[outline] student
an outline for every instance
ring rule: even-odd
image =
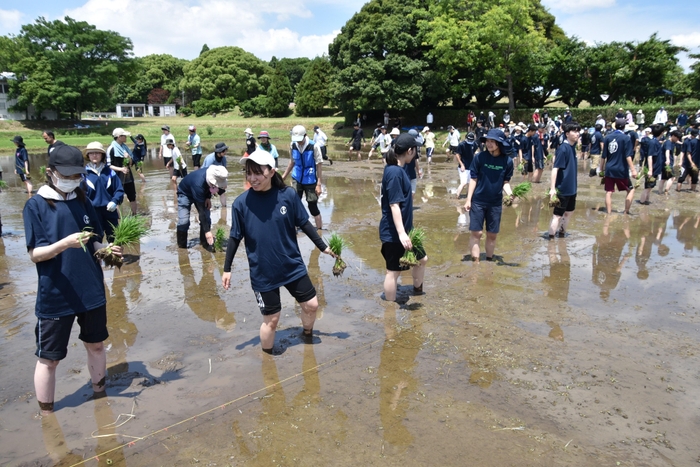
[[[183,178],[177,188],[178,211],[177,234],[177,242],[178,248],[187,248],[187,239],[190,222],[191,207],[194,204],[199,214],[200,234],[200,244],[206,248],[212,247],[214,240],[211,230],[211,199],[214,194],[220,194],[226,189],[228,172],[223,166],[214,165],[204,169],[194,171]]]
[[[27,189],[27,193],[30,197],[33,189],[31,182],[30,167],[27,151],[22,137],[18,135],[13,138],[12,140],[16,147],[15,160],[15,172],[25,184]]]
[[[457,159],[458,163],[458,174],[460,183],[457,189],[456,196],[459,199],[464,188],[468,186],[470,178],[470,174],[469,170],[475,154],[477,151],[477,145],[475,144],[476,138],[473,132],[469,132],[465,140],[458,145],[457,152],[459,156]]]
[[[640,161],[642,170],[647,166],[648,173],[645,180],[644,190],[638,202],[644,205],[650,205],[650,196],[652,188],[661,181],[659,179],[661,175],[660,171],[662,167],[661,164],[657,164],[657,160],[663,159],[662,148],[660,138],[664,131],[663,125],[657,124],[651,126],[651,133],[652,137],[648,140],[646,151],[646,156]],[[657,166],[659,170],[658,175],[656,172]]]
[[[170,132],[170,127],[167,125],[163,125],[161,128],[162,132],[160,145],[159,152],[159,159],[163,158],[163,154],[166,147],[166,141],[168,137],[172,137],[174,140],[174,136]],[[164,166],[168,168],[168,162],[167,157],[164,161]],[[172,178],[172,165],[169,168],[169,174]]]
[[[599,124],[596,124],[594,128],[593,134],[591,136],[591,145],[590,150],[591,162],[589,176],[596,176],[596,169],[600,163],[600,157],[602,153],[604,139],[601,132],[603,127]]]
[[[66,357],[71,330],[76,317],[81,329],[79,337],[83,342],[87,352],[87,364],[94,393],[101,394],[105,391],[106,357],[103,341],[108,338],[106,304],[102,269],[94,254],[96,250],[108,246],[99,241],[104,235],[94,208],[80,188],[81,178],[85,171],[83,153],[73,146],[60,145],[51,152],[46,171],[47,182],[25,205],[23,212],[27,249],[31,260],[35,263],[39,277],[35,313],[37,317],[36,338],[38,360],[34,375],[36,397],[42,414],[52,413],[54,408],[56,369],[60,361]],[[116,255],[121,256],[121,247],[111,246]],[[91,236],[82,234],[87,228],[96,235]]]
[[[691,128],[690,135],[683,143],[683,148],[681,154],[681,159],[680,164],[684,170],[678,180],[677,191],[680,192],[682,184],[684,183],[689,173],[691,177],[691,191],[697,191],[698,175],[698,161],[695,159],[700,155],[697,150],[698,140],[697,138],[699,133],[697,128]]]
[[[166,139],[166,147],[164,150],[164,157],[169,159],[168,165],[173,167],[171,179],[173,184],[177,185],[177,178],[184,178],[187,174],[187,166],[185,158],[177,147],[173,138],[171,137]]]
[[[95,209],[101,226],[107,237],[107,242],[112,242],[114,229],[119,224],[119,214],[116,206],[123,204],[124,192],[119,176],[106,163],[106,153],[101,142],[91,142],[83,152],[86,163],[86,175],[81,186]]]
[[[485,244],[486,256],[487,261],[493,261],[497,235],[500,229],[503,198],[502,192],[505,191],[506,195],[512,197],[512,192],[509,182],[513,174],[513,160],[505,155],[509,145],[500,129],[490,130],[481,142],[485,144],[485,150],[480,152],[474,157],[470,169],[470,180],[467,198],[464,208],[469,213],[470,221],[469,229],[471,233],[470,240],[470,250],[472,261],[479,262],[480,254],[479,244],[486,223],[487,236]],[[530,125],[533,134],[537,129]]]
[[[294,189],[286,186],[281,176],[275,171],[272,154],[258,149],[240,162],[245,164],[246,178],[252,187],[234,200],[232,211],[232,222],[222,277],[222,285],[227,291],[231,286],[231,266],[240,242],[244,240],[249,266],[251,284],[263,317],[260,333],[261,348],[265,353],[272,354],[275,336],[281,313],[280,287],[284,286],[301,306],[302,336],[306,343],[312,343],[318,300],[301,255],[297,241],[297,228],[301,228],[321,251],[335,257],[309,221],[307,213]]]
[[[270,136],[268,132],[261,130],[259,134],[258,141],[258,149],[261,149],[269,153],[273,156],[275,163],[274,167],[277,168],[279,155],[275,145],[270,142]],[[318,134],[316,138],[320,138]],[[325,134],[322,135],[325,137]],[[332,166],[332,160],[331,163]]]
[[[142,182],[146,181],[143,171],[142,165],[144,161],[147,154],[147,146],[145,138],[142,134],[138,134],[136,137],[130,136],[130,138],[134,144],[132,151],[133,158],[133,162],[136,167],[137,172]]]
[[[661,178],[664,182],[659,184],[659,194],[662,194],[662,186],[663,188],[663,194],[668,195],[675,178],[673,174],[674,160],[674,153],[676,144],[682,139],[681,131],[675,130],[669,133],[669,138],[663,143],[662,150],[662,158],[659,158],[656,163],[661,166],[660,170]],[[666,170],[668,166],[670,170]]]
[[[544,131],[544,123],[538,124],[536,133],[531,137],[532,141],[532,148],[534,169],[534,178],[533,183],[541,183],[541,178],[543,173],[544,167],[545,149],[548,144],[548,138]]]
[[[361,161],[361,149],[362,143],[366,142],[363,131],[360,127],[359,121],[354,123],[352,136],[348,142],[349,146],[349,154],[356,150],[357,154],[357,159]],[[321,158],[322,161],[322,155]]]
[[[200,136],[197,134],[195,125],[190,125],[188,128],[189,135],[187,140],[185,144],[186,148],[191,149],[192,158],[194,170],[198,170],[201,166],[202,151],[201,140]]]
[[[221,166],[225,168],[227,167],[227,160],[226,158],[228,147],[224,142],[220,142],[215,144],[214,152],[209,154],[205,157],[201,167],[201,169],[206,169],[212,166]],[[219,190],[219,197],[222,207],[227,207],[227,199],[226,190]]]
[[[107,163],[118,175],[123,187],[125,193],[130,203],[131,211],[134,216],[137,212],[137,206],[136,193],[133,174],[130,167],[132,163],[133,156],[130,149],[125,144],[127,136],[131,134],[121,128],[115,128],[112,133],[113,137],[113,141],[110,145],[107,151]]]
[[[305,193],[310,214],[314,217],[317,230],[322,230],[322,217],[318,205],[318,198],[322,192],[322,167],[323,161],[321,151],[308,137],[304,126],[296,124],[291,133],[290,154],[291,158],[290,162],[282,176],[283,180],[291,173],[296,186],[297,193],[300,199]]]
[[[379,226],[379,236],[382,243],[381,251],[386,263],[386,274],[384,282],[384,296],[386,301],[396,301],[398,280],[401,272],[409,268],[400,264],[400,258],[404,255],[405,251],[414,248],[408,235],[413,226],[413,198],[411,192],[411,182],[403,167],[416,156],[419,143],[415,137],[406,133],[400,135],[394,140],[393,147],[388,151],[381,186],[381,204],[382,216]],[[412,268],[413,288],[413,295],[423,295],[423,282],[427,260],[427,256],[424,250],[415,251],[418,264]]]
[[[422,178],[422,170],[420,167],[420,148],[424,141],[423,137],[419,135],[415,129],[412,129],[407,133],[414,138],[418,145],[414,156],[404,165],[404,169],[409,177],[411,184],[411,192],[414,197],[417,189],[417,179],[418,177]]]
[[[447,144],[449,144],[449,148],[447,151],[447,155],[446,162],[448,162],[453,154],[456,158],[457,145],[458,146],[460,142],[460,133],[454,126],[450,125],[446,128],[448,129],[448,133],[445,140],[442,145],[443,148]]]
[[[556,150],[551,177],[550,198],[557,196],[560,203],[554,210],[548,233],[549,240],[554,238],[555,234],[561,237],[565,236],[567,226],[576,205],[577,187],[577,161],[574,147],[578,141],[581,129],[577,123],[563,123],[562,129],[566,139]]]
[[[521,139],[520,157],[524,162],[524,170],[527,174],[527,181],[532,182],[534,169],[533,150],[534,140],[540,141],[535,135],[537,128],[534,124],[530,124],[527,128],[527,131],[524,138]]]
[[[391,136],[387,132],[387,128],[382,125],[377,129],[380,132],[375,136],[373,136],[371,144],[371,148],[368,155],[368,160],[370,160],[375,150],[379,148],[381,153],[383,157],[390,146],[391,140]]]
[[[607,213],[612,214],[612,195],[616,186],[618,191],[626,191],[625,207],[624,213],[628,215],[634,195],[634,187],[631,182],[630,177],[630,171],[633,179],[637,177],[637,173],[632,160],[633,155],[633,147],[630,138],[622,131],[626,125],[626,121],[623,117],[615,120],[615,130],[605,137],[603,148],[603,152],[599,166],[599,171],[604,173],[604,180],[606,195],[605,201]]]
[[[244,131],[246,138],[245,142],[246,146],[246,151],[243,157],[246,157],[257,149],[256,141],[253,135],[252,129],[247,127]]]
[[[581,158],[584,162],[589,158],[589,154],[591,149],[591,145],[592,135],[587,130],[587,128],[584,128],[583,131],[579,131],[580,135],[581,151]]]

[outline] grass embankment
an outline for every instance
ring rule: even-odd
[[[22,135],[29,153],[46,152],[46,144],[41,135],[44,130],[53,130],[57,138],[67,144],[82,147],[93,141],[99,141],[106,145],[112,141],[111,134],[114,128],[121,127],[135,135],[140,133],[144,135],[150,147],[161,140],[161,125],[169,125],[179,147],[183,148],[188,135],[188,126],[194,124],[202,140],[203,147],[212,148],[218,142],[222,141],[228,143],[237,142],[244,143],[244,129],[251,127],[256,138],[261,129],[270,132],[273,144],[288,144],[290,131],[294,125],[303,124],[311,137],[314,125],[319,125],[333,142],[346,142],[352,133],[352,128],[333,129],[342,125],[342,116],[307,118],[293,116],[282,118],[244,118],[235,111],[211,117],[153,117],[93,120],[82,120],[79,124],[91,126],[82,130],[74,127],[75,122],[62,120],[58,121],[0,121],[0,155],[13,155],[15,147],[11,140],[16,135]],[[373,128],[365,128],[365,135],[369,140]],[[131,141],[127,140],[127,145],[132,146]]]

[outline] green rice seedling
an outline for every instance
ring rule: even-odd
[[[343,248],[349,245],[348,242],[336,233],[332,233],[331,237],[328,243],[330,249],[337,257],[332,270],[334,276],[336,277],[342,275],[347,266],[345,262],[342,260],[341,256]]]
[[[223,252],[226,239],[225,229],[221,227],[218,227],[215,232],[214,239],[214,250],[217,251]]]
[[[692,166],[690,169],[691,174],[694,176],[698,176],[699,172],[700,174],[700,168],[699,170],[697,166]]]
[[[409,237],[413,246],[412,250],[406,250],[406,251],[400,260],[400,265],[411,267],[415,266],[419,264],[415,253],[424,251],[423,243],[425,239],[425,231],[419,227],[414,227],[408,234]]]
[[[41,165],[39,169],[40,175],[43,177],[45,177],[46,173],[46,166]]]
[[[142,173],[143,171],[143,161],[140,161],[136,163],[136,168],[137,172]]]
[[[176,159],[176,161],[178,165],[178,167],[182,168],[182,157],[180,156],[179,155]]]
[[[86,226],[81,232],[78,238],[81,243],[81,248],[82,246],[83,251],[87,252],[87,249],[84,241],[96,234],[92,231],[92,227]]]
[[[634,187],[636,189],[640,187],[643,179],[648,176],[649,171],[647,166],[644,166],[640,171],[638,175],[635,180]]]
[[[673,175],[673,167],[670,165],[666,164],[664,167],[664,172],[667,177],[671,178]]]
[[[525,166],[525,165],[524,161],[521,161],[518,166],[517,170],[523,175],[526,175]]]
[[[525,199],[527,194],[531,191],[532,187],[531,182],[523,182],[513,187],[512,192],[514,198]],[[513,200],[510,196],[503,197],[503,205],[508,206],[513,205]]]
[[[114,225],[114,240],[112,244],[123,248],[127,248],[138,243],[142,237],[146,236],[150,231],[147,224],[148,219],[140,215],[128,215],[123,217],[116,227]],[[122,258],[114,254],[110,246],[95,251],[95,256],[99,259],[104,260],[106,266],[121,268],[123,262]]]
[[[551,189],[548,189],[545,193],[546,198],[549,200],[548,204],[550,208],[560,207],[561,203],[558,197],[560,193],[558,189],[556,189],[556,193],[555,193],[554,197],[551,197]]]
[[[0,189],[4,189],[8,188],[8,184],[3,180],[0,180]]]

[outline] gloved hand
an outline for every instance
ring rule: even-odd
[[[117,204],[112,201],[110,201],[107,206],[106,209],[111,212],[115,211],[117,207]]]

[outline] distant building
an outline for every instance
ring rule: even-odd
[[[161,117],[176,116],[176,104],[141,104],[121,103],[116,105],[116,114],[117,118],[125,118],[142,117],[146,115],[153,117]]]
[[[0,119],[21,120],[31,119],[33,120],[38,118],[48,120],[56,120],[58,116],[57,112],[52,110],[46,110],[42,112],[40,117],[37,117],[36,111],[33,105],[29,106],[26,111],[12,111],[9,109],[17,104],[17,100],[9,97],[9,81],[16,79],[15,74],[8,72],[0,72]]]

